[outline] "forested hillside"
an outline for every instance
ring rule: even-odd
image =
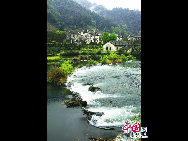
[[[125,25],[126,23],[126,31],[128,31],[128,33],[132,33],[134,35],[139,35],[141,30],[141,12],[139,11],[132,10],[120,8],[115,8],[111,10],[109,10],[104,7],[100,5],[92,4],[86,0],[47,0],[47,17],[48,23],[49,23],[55,27],[60,30],[73,29],[71,30],[80,29],[90,28],[92,27],[96,28],[101,31],[110,32],[114,32],[118,34],[117,30],[124,30]],[[116,30],[112,30],[115,29],[116,27]]]
[[[109,20],[105,19],[104,17],[100,16],[94,12],[92,12],[88,9],[85,8],[79,4],[72,0],[48,0],[47,3],[47,21],[51,24],[55,26],[57,28],[61,30],[70,29],[86,28],[90,27],[94,27],[102,31],[109,30],[111,27],[117,25],[115,24]]]
[[[126,8],[115,8],[111,10],[106,9],[105,7],[101,5],[93,4],[89,2],[86,0],[73,0],[75,1],[82,5],[82,6],[86,7],[91,10],[103,17],[108,19],[112,21],[117,25],[119,25],[122,29],[122,26],[126,24],[127,26],[127,30],[135,35],[136,35],[140,34],[141,28],[141,11],[125,9]]]
[[[113,22],[121,26],[126,24],[127,25],[127,29],[128,31],[134,33],[132,34],[137,35],[141,30],[141,12],[139,11],[132,10],[120,8],[115,8],[111,10],[101,10],[101,7],[98,11],[99,16],[100,15],[103,15],[104,17],[109,19],[113,21]]]

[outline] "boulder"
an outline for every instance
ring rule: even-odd
[[[83,86],[90,85],[94,85],[91,83],[87,83],[83,84]]]
[[[92,115],[101,116],[105,113],[101,112],[92,112],[85,109],[83,109],[83,113],[87,115],[87,119],[90,120],[91,120],[92,116]]]
[[[105,113],[101,112],[96,112],[95,115],[97,116],[101,116]]]
[[[74,98],[70,98],[72,99],[65,100],[64,103],[67,107],[75,107],[80,106],[79,102]]]
[[[83,101],[78,98],[71,98],[69,99],[64,101],[64,104],[68,107],[78,107],[76,106],[86,107],[87,106],[87,102],[85,101]]]
[[[101,90],[99,87],[94,87],[93,85],[91,86],[90,86],[88,90],[93,92]]]
[[[80,101],[80,106],[82,107],[86,107],[87,106],[87,102],[85,101]]]

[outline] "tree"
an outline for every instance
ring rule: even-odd
[[[114,33],[111,34],[107,32],[103,32],[101,39],[101,42],[102,40],[104,44],[110,41],[116,40],[117,38],[116,34]]]
[[[114,39],[114,42],[117,38],[117,35],[114,33],[113,33],[109,35],[109,41],[113,41]]]
[[[56,34],[65,34],[65,32],[60,30],[58,30],[57,29]]]

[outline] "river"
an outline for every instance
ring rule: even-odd
[[[134,116],[138,116],[141,112],[141,61],[134,61],[132,62],[127,62],[123,64],[113,65],[101,65],[89,67],[83,67],[78,69],[68,78],[66,83],[67,87],[57,87],[55,88],[49,85],[47,87],[48,102],[47,109],[47,127],[48,141],[75,140],[87,140],[88,137],[99,137],[114,138],[118,133],[120,131],[126,120],[133,118]],[[100,112],[104,114],[102,116],[92,115],[92,117],[88,122],[80,107],[78,108],[67,108],[62,102],[66,99],[72,97],[72,93],[77,92],[85,102],[86,100],[88,104],[86,108],[88,111],[95,112]],[[98,87],[102,90],[95,92],[88,91],[88,88],[92,85]],[[116,130],[107,130],[99,129],[106,127],[115,127]]]

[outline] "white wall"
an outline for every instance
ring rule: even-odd
[[[104,45],[103,46],[103,50],[108,50],[106,49],[113,51],[117,51],[117,47],[116,47],[112,44],[109,42],[108,42]]]

